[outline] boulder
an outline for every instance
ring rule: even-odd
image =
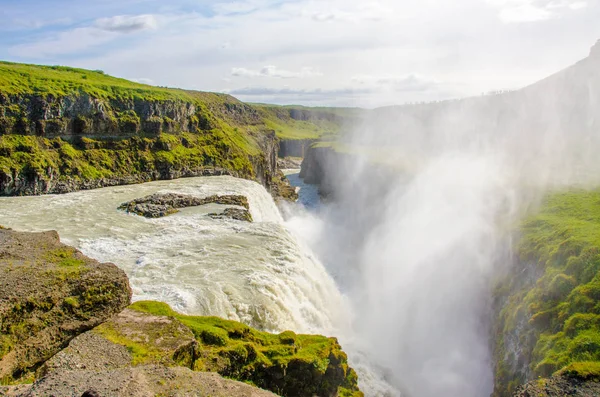
[[[54,231],[38,233],[23,233],[0,228],[0,379],[11,381],[21,378],[35,369],[66,346],[74,337],[95,327],[122,310],[130,303],[131,291],[126,274],[113,264],[101,263],[87,257],[75,249],[60,243],[58,234]]]

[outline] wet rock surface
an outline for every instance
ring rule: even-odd
[[[124,203],[119,206],[119,209],[142,216],[149,218],[156,218],[163,217],[178,212],[178,209],[209,204],[213,203],[217,204],[232,205],[243,207],[247,210],[249,209],[249,204],[246,196],[236,195],[215,195],[202,198],[190,195],[171,193],[157,193],[152,195],[147,196]]]
[[[214,219],[231,219],[241,221],[252,222],[253,220],[250,212],[244,209],[234,208],[227,208],[221,213],[212,213],[207,215]]]

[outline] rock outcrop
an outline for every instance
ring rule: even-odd
[[[258,331],[239,323],[214,317],[185,316],[175,312],[166,304],[155,302],[137,302],[117,316],[88,332],[74,339],[67,348],[48,361],[38,373],[46,376],[31,390],[39,390],[44,385],[55,384],[58,375],[69,377],[72,371],[76,371],[73,382],[78,387],[83,388],[84,371],[91,371],[88,376],[100,373],[129,374],[139,366],[158,365],[170,367],[181,366],[197,371],[214,372],[229,378],[248,382],[283,396],[327,397],[337,395],[360,397],[362,393],[358,390],[356,373],[348,366],[346,356],[335,339],[310,335],[298,335],[289,331],[276,335]]]
[[[64,347],[76,336],[100,324],[127,306],[131,298],[131,290],[125,273],[112,264],[102,264],[85,256],[78,251],[60,243],[57,232],[23,233],[0,228],[0,379],[17,379],[34,370]]]
[[[252,216],[248,210],[237,208],[226,208],[223,212],[219,213],[211,213],[207,215],[214,219],[231,219],[235,220],[248,222],[252,222],[253,220]]]
[[[119,209],[142,216],[150,218],[156,218],[163,217],[178,212],[178,209],[189,207],[205,205],[210,203],[239,206],[249,210],[249,204],[247,198],[241,195],[214,195],[202,198],[190,195],[173,193],[157,193],[152,195],[147,196],[124,203],[119,206]]]
[[[280,158],[291,157],[305,157],[308,148],[317,140],[313,139],[295,139],[297,140],[289,139],[281,139],[278,155]]]

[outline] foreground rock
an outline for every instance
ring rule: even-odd
[[[65,376],[73,376],[73,383],[83,390],[87,379],[83,373],[70,371],[92,371],[87,375],[94,379],[98,370],[105,375],[134,374],[130,368],[141,365],[182,366],[201,372],[215,372],[228,378],[249,382],[263,389],[270,390],[282,396],[333,396],[337,395],[361,397],[362,393],[358,390],[356,373],[347,365],[347,358],[335,338],[309,335],[297,335],[289,331],[276,335],[258,331],[239,323],[214,317],[187,316],[176,313],[166,304],[155,302],[137,302],[117,316],[96,328],[74,339],[69,346],[46,363],[41,373],[58,383]],[[41,380],[40,384],[50,385],[49,380]],[[261,393],[253,388],[253,393]],[[120,389],[126,387],[114,385]],[[182,374],[192,373],[187,370]],[[223,394],[234,396],[238,394]]]
[[[171,193],[158,193],[121,204],[118,208],[144,217],[155,218],[163,217],[178,212],[178,209],[189,207],[205,205],[210,203],[241,206],[248,210],[249,206],[247,197],[239,195],[217,195],[201,198],[191,195]]]
[[[63,348],[76,336],[100,324],[127,306],[131,298],[131,290],[125,273],[112,264],[102,264],[85,256],[73,248],[60,243],[58,234],[54,231],[39,233],[23,233],[0,228],[0,379],[11,381],[22,377],[39,366]]]
[[[215,373],[208,373],[194,372],[188,368],[178,367],[168,367],[152,365],[95,371],[83,370],[75,370],[55,372],[41,379],[29,387],[24,387],[6,394],[12,396],[32,397],[37,396],[69,396],[78,397],[87,391],[95,391],[100,397],[122,397],[173,396],[247,397],[277,397],[273,393],[236,381],[226,379]]]

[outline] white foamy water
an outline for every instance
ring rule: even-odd
[[[334,335],[338,329],[344,329],[348,318],[344,299],[322,265],[309,253],[299,246],[294,236],[289,233],[273,200],[263,187],[255,182],[229,177],[209,177],[205,178],[190,178],[100,189],[60,195],[0,198],[0,224],[22,231],[58,230],[63,242],[75,246],[85,254],[100,261],[114,263],[127,273],[134,292],[134,300],[150,299],[164,301],[180,312],[191,314],[220,316],[244,322],[252,326],[271,331],[293,330],[299,332],[312,332]],[[179,213],[161,219],[148,219],[116,210],[121,203],[158,192],[184,193],[202,197],[214,194],[241,194],[248,198],[254,223],[231,220],[215,220],[206,215],[211,212],[219,212],[226,207],[214,204],[184,209]]]

